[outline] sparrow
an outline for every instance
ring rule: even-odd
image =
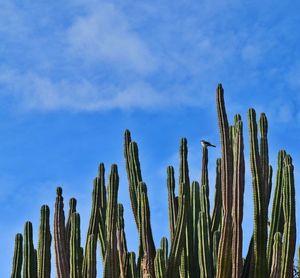
[[[203,140],[201,140],[201,145],[204,147],[216,147],[216,146],[207,141]]]

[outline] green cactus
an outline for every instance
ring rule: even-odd
[[[216,273],[217,267],[218,255],[218,251],[220,236],[220,231],[218,230],[216,230],[213,235],[213,263],[214,273]]]
[[[24,257],[23,262],[24,260],[23,271],[23,277],[26,278],[36,278],[36,272],[37,274],[36,267],[36,262],[35,251],[33,243],[33,234],[32,223],[28,221],[25,223],[24,234],[24,249],[23,247],[24,253]]]
[[[108,190],[108,201],[106,215],[106,230],[107,240],[106,238],[107,243],[105,255],[104,264],[103,277],[106,278],[114,277],[118,277],[119,273],[118,263],[117,244],[116,232],[117,216],[117,198],[119,183],[119,179],[117,165],[113,164],[111,167],[111,171],[109,179]]]
[[[243,197],[244,193],[245,173],[244,151],[243,134],[243,126],[240,115],[235,116],[234,136],[233,139],[233,159],[234,157],[233,165],[233,199],[232,212],[233,224],[232,253],[232,273],[233,277],[241,277],[243,267],[242,254],[242,245],[243,235],[242,231],[243,209]]]
[[[69,261],[67,249],[67,244],[65,228],[64,204],[62,193],[62,188],[58,187],[56,191],[57,195],[55,204],[54,225],[54,242],[57,274],[58,278],[69,278],[70,272]]]
[[[38,267],[38,278],[50,278],[51,272],[51,244],[52,238],[50,230],[50,222],[49,224],[50,211],[49,207],[47,205],[43,205],[41,208],[41,219],[39,231],[38,255],[38,261],[37,259]]]
[[[128,255],[128,261],[127,276],[125,277],[132,278],[136,278],[140,277],[138,275],[137,268],[135,260],[135,253],[133,252],[129,252]]]
[[[295,250],[296,240],[296,230],[295,207],[295,197],[294,174],[294,168],[292,162],[292,158],[287,154],[284,160],[284,176],[283,199],[283,203],[284,225],[284,234],[282,248],[282,256],[281,273],[281,277],[286,277],[288,278],[293,276],[293,262]]]
[[[70,249],[70,277],[75,278],[81,278],[82,276],[82,271],[81,258],[82,256],[80,246],[81,237],[80,232],[80,217],[79,213],[75,212],[74,212],[71,217],[71,228]]]
[[[282,247],[282,238],[281,233],[277,232],[276,232],[274,237],[273,250],[272,264],[270,274],[270,278],[280,278],[281,270],[281,265]]]
[[[124,209],[122,204],[118,204],[117,217],[117,229],[118,249],[118,254],[120,270],[120,278],[125,278],[126,276],[128,264],[127,261],[127,253],[128,255],[127,249],[127,245],[125,233],[124,228],[124,219],[123,217]]]
[[[88,256],[93,257],[94,255],[90,254],[88,255],[87,251],[91,252],[95,249],[92,248],[88,249],[88,240],[90,235],[94,235],[95,238],[98,238],[99,224],[100,219],[101,195],[101,187],[99,181],[98,183],[98,178],[95,178],[93,182],[92,203],[91,213],[90,217],[89,224],[86,241],[85,250],[85,254],[83,258],[83,264],[82,269],[83,277],[87,277],[87,264],[88,264],[87,260]],[[101,166],[99,167],[103,167],[105,166]],[[96,257],[96,252],[95,254]]]
[[[176,201],[175,191],[175,187],[174,168],[171,166],[170,165],[167,169],[167,179],[168,199],[168,204],[169,216],[170,236],[171,242],[173,238],[174,237],[176,222],[178,209],[178,205]]]
[[[87,248],[85,262],[86,260],[86,271],[83,275],[83,278],[96,278],[97,276],[96,263],[97,265],[96,258],[97,239],[97,238],[94,234],[90,234],[92,235],[89,235],[87,243]]]
[[[164,278],[166,275],[167,264],[168,256],[168,243],[167,238],[163,237],[161,240],[160,244],[160,248],[158,248],[156,254],[154,262],[155,268],[155,277],[158,278]]]
[[[71,217],[74,212],[76,212],[77,200],[75,198],[71,198],[69,201],[69,209],[68,216],[65,228],[66,242],[67,258],[69,258],[70,254],[70,245],[71,227]]]
[[[283,179],[284,173],[283,175],[284,167],[284,159],[286,155],[286,153],[283,149],[278,152],[278,164],[276,180],[276,184],[274,193],[272,209],[270,227],[267,250],[267,255],[269,271],[271,267],[273,254],[273,248],[274,237],[276,232],[283,233],[283,224],[284,226],[283,213],[282,201],[283,199]]]
[[[222,215],[222,201],[221,182],[221,159],[217,159],[216,162],[216,173],[215,190],[214,205],[211,220],[211,233],[212,235],[217,231],[221,229]]]
[[[22,234],[18,233],[15,237],[15,243],[13,260],[13,264],[11,278],[21,278],[21,274],[23,259],[23,238]]]
[[[265,189],[262,174],[260,155],[258,150],[257,131],[256,114],[254,109],[249,109],[248,115],[249,119],[250,143],[250,160],[252,176],[252,180],[254,201],[254,235],[253,239],[254,241],[254,273],[255,277],[259,278],[260,277],[265,278],[267,275],[266,246],[267,236],[267,225],[266,202]]]
[[[225,108],[224,95],[224,91],[221,84],[219,84],[216,91],[217,99],[217,108],[218,118],[221,140],[222,155],[221,162],[221,184],[222,198],[223,218],[222,222],[218,255],[218,260],[217,264],[218,266],[216,276],[218,278],[231,277],[232,266],[231,259],[232,237],[232,223],[231,208],[233,196],[232,195],[232,178],[233,180],[232,171],[233,167],[232,162],[232,154],[230,138],[229,131],[229,127]]]

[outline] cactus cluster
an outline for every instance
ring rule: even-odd
[[[221,156],[216,162],[215,195],[212,213],[209,198],[208,147],[203,145],[201,177],[199,181],[190,181],[188,159],[188,147],[186,137],[180,140],[180,166],[177,184],[173,166],[167,166],[168,215],[170,232],[169,239],[162,237],[159,247],[155,246],[151,227],[150,206],[148,195],[148,187],[143,179],[137,143],[132,141],[130,132],[125,130],[124,152],[132,211],[139,237],[139,245],[137,254],[128,250],[125,231],[124,208],[118,201],[119,178],[117,165],[112,165],[107,185],[105,181],[105,168],[102,162],[99,167],[98,174],[93,183],[92,206],[88,229],[83,249],[81,241],[80,215],[76,210],[76,199],[72,198],[69,203],[69,214],[65,222],[64,201],[62,194],[62,188],[58,186],[54,212],[54,244],[56,267],[56,277],[61,278],[97,278],[97,243],[98,239],[103,267],[103,273],[98,275],[107,278],[190,278],[199,277],[203,278],[256,277],[288,278],[295,276],[294,261],[296,233],[294,169],[291,156],[283,150],[279,150],[277,171],[272,208],[268,220],[273,170],[269,163],[268,150],[268,124],[266,116],[263,112],[257,124],[255,109],[249,109],[248,113],[250,160],[254,206],[253,233],[246,256],[243,258],[243,232],[242,228],[245,179],[245,169],[243,123],[240,115],[235,115],[232,126],[228,123],[222,86],[218,85],[216,93],[217,112],[220,132]],[[38,247],[36,251],[33,241],[33,230],[31,222],[26,222],[24,234],[16,234],[11,278],[23,277],[34,278],[49,278],[51,271],[51,247],[52,239],[49,220],[50,208],[45,204],[41,209],[41,217]]]

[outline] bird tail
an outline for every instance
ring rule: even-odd
[[[211,147],[215,147],[216,149],[216,146],[212,144],[210,144]]]

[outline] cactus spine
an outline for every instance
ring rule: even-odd
[[[11,278],[21,278],[21,274],[23,259],[23,238],[22,234],[18,233],[15,237],[15,244],[13,260],[13,266],[12,271]]]
[[[51,270],[51,243],[52,239],[50,231],[50,225],[49,221],[50,211],[48,206],[44,204],[41,208],[41,219],[39,233],[38,255],[38,261],[37,259],[38,267],[38,278],[50,278]]]

